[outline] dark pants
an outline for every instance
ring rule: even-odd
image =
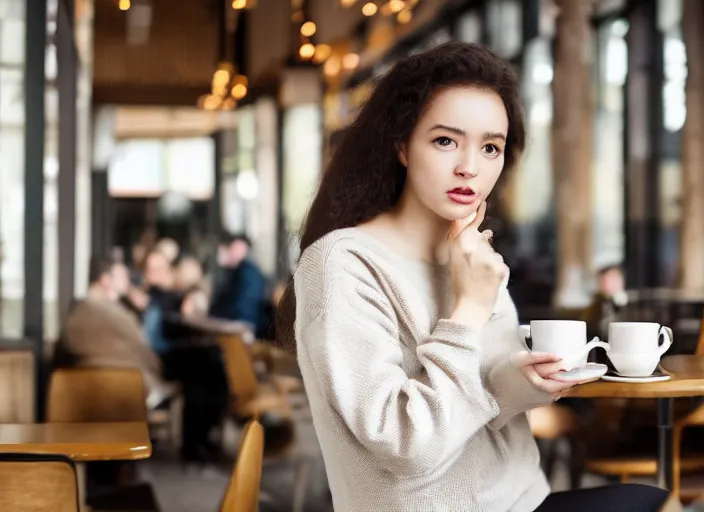
[[[588,489],[582,489],[551,494],[536,511],[537,512],[635,512],[658,512],[668,498],[668,492],[657,487],[635,484],[624,484]]]
[[[162,355],[166,380],[180,381],[184,395],[184,404],[182,424],[182,441],[181,456],[186,461],[197,461],[204,462],[215,455],[213,452],[214,448],[209,440],[211,430],[221,422],[226,409],[228,397],[228,388],[222,356],[219,347],[215,346],[197,347],[175,348]]]

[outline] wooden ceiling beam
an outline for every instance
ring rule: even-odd
[[[135,85],[129,84],[111,85],[94,84],[93,93],[93,104],[135,105],[182,106],[196,106],[199,96],[209,93],[210,84],[204,84],[200,86],[168,85]]]

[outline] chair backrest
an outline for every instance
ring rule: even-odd
[[[71,423],[80,422],[144,422],[147,418],[143,380],[140,371],[136,369],[112,368],[78,368],[55,370],[51,376],[49,388],[46,421]]]
[[[61,512],[77,512],[79,508],[79,497],[75,464],[68,458],[63,456],[49,456],[30,454],[0,454],[0,511]]]
[[[220,508],[220,512],[257,512],[262,473],[264,441],[264,431],[262,425],[255,420],[250,420],[245,427],[243,433],[232,477]]]
[[[259,389],[259,385],[250,353],[239,335],[224,335],[218,336],[217,340],[222,352],[225,365],[228,382],[231,394],[235,395],[238,401],[246,402],[256,395]]]

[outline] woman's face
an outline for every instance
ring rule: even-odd
[[[441,91],[436,94],[415,127],[407,143],[401,146],[398,157],[407,169],[405,197],[420,204],[443,219],[451,221],[470,216],[490,194],[502,171],[504,163],[504,153],[508,131],[508,118],[504,104],[500,97],[493,91],[471,87],[453,87]]]

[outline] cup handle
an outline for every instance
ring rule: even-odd
[[[659,329],[658,338],[663,337],[663,342],[660,346],[658,351],[660,356],[661,356],[671,347],[673,339],[673,333],[671,328],[665,326],[661,326],[660,331]]]
[[[519,337],[523,344],[527,347],[527,341],[526,341],[530,336],[531,330],[530,325],[519,325],[518,329]]]
[[[582,355],[588,354],[592,349],[599,347],[603,348],[607,353],[610,349],[610,345],[608,343],[601,341],[598,337],[594,337],[590,342],[585,345]]]

